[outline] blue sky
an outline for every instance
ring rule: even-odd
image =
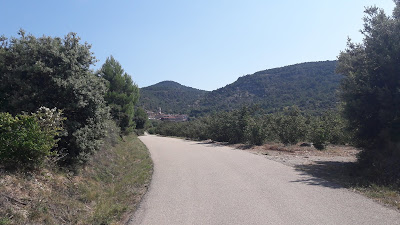
[[[100,0],[68,0],[64,1],[46,0],[0,0],[0,32],[7,37],[16,36],[20,27],[36,36],[63,36],[69,32],[75,32],[85,41],[92,45],[92,50],[99,61],[93,69],[99,68],[108,56],[113,55],[122,65],[125,70],[141,88],[165,80],[174,80],[184,85],[206,90],[214,90],[235,81],[238,77],[261,70],[310,61],[334,60],[341,50],[345,49],[348,36],[358,43],[363,39],[359,31],[362,27],[363,7],[374,5],[384,9],[386,13],[391,14],[394,4],[392,0],[305,0],[301,1],[287,0],[278,1],[266,0],[163,0],[106,1]]]

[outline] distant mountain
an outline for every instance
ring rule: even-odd
[[[292,65],[279,68],[265,70],[241,77],[235,82],[224,87],[208,93],[201,99],[197,105],[196,113],[203,112],[223,110],[231,110],[244,106],[254,104],[258,104],[263,108],[270,112],[278,110],[286,106],[297,105],[303,110],[311,112],[318,112],[322,110],[336,107],[337,98],[336,92],[342,76],[335,73],[335,70],[337,61],[323,61],[319,62],[311,62]]]
[[[209,112],[215,111],[236,109],[242,106],[247,106],[255,104],[260,106],[268,112],[280,111],[283,107],[296,105],[301,109],[312,113],[316,113],[336,107],[338,101],[336,93],[342,76],[335,73],[337,61],[322,61],[320,62],[308,62],[277,68],[260,71],[253,74],[240,77],[237,81],[222,88],[209,92],[184,86],[172,81],[166,81],[147,87],[141,89],[141,96],[140,103],[147,109],[156,111],[160,106],[165,113],[190,113],[195,116],[203,115]]]
[[[160,106],[163,113],[189,113],[203,96],[208,92],[206,91],[197,89],[185,86],[173,81],[165,81],[146,87],[140,89],[140,96],[139,104],[147,110],[157,111]]]

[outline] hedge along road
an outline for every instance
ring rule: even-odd
[[[292,168],[260,156],[228,147],[170,138],[147,135],[140,138],[150,150],[154,165],[154,172],[151,184],[148,192],[129,224],[166,224],[170,225],[185,224],[400,224],[400,213],[382,206],[367,198],[336,185],[298,172]]]

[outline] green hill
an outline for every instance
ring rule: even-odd
[[[342,76],[335,73],[336,61],[323,61],[321,62],[311,62],[292,65],[279,68],[265,70],[241,77],[235,82],[224,87],[208,93],[199,102],[196,113],[217,110],[231,110],[243,106],[254,104],[258,104],[267,111],[272,112],[280,109],[286,106],[297,105],[303,110],[314,112],[336,107],[337,98],[336,92]]]
[[[197,104],[199,99],[203,97],[207,92],[207,91],[197,89],[185,86],[173,81],[165,81],[146,87],[140,89],[140,96],[139,105],[145,108],[146,110],[157,111],[160,106],[164,113],[189,113]]]
[[[314,113],[317,113],[330,108],[335,108],[338,100],[336,94],[342,76],[335,73],[335,70],[337,61],[322,61],[320,62],[308,62],[277,68],[260,71],[253,74],[240,77],[237,81],[222,88],[209,92],[196,89],[184,86],[172,81],[166,81],[147,87],[141,89],[141,98],[140,102],[146,109],[156,111],[160,106],[165,113],[187,113],[191,112],[191,115],[198,116],[212,111],[231,110],[244,106],[255,104],[259,105],[268,112],[276,111],[288,106],[297,105],[300,109]]]

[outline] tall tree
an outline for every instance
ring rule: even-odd
[[[135,114],[134,111],[134,107],[138,100],[139,96],[139,88],[133,82],[130,76],[126,73],[124,71],[120,63],[111,55],[102,66],[99,72],[99,76],[107,80],[108,91],[105,96],[105,100],[106,100],[111,109],[111,114],[113,118],[117,123],[120,127],[122,132],[126,133],[130,133],[135,127],[134,118]]]
[[[86,43],[81,45],[80,38],[74,33],[70,33],[63,38],[56,37],[54,38],[45,36],[37,38],[32,35],[26,35],[24,31],[20,29],[18,38],[12,38],[8,39],[3,36],[0,40],[0,111],[9,112],[15,115],[23,112],[34,112],[42,106],[61,109],[67,119],[64,124],[66,132],[58,144],[59,152],[66,154],[65,160],[69,162],[86,159],[86,156],[99,148],[102,142],[104,135],[105,122],[110,116],[103,97],[106,91],[104,80],[95,76],[89,68],[95,62],[95,58],[90,50],[91,46]]]
[[[387,180],[400,179],[400,76],[399,72],[400,68],[400,1],[395,1],[396,5],[392,16],[387,16],[384,11],[376,7],[370,7],[365,9],[364,26],[361,32],[364,36],[363,42],[359,44],[352,43],[349,39],[347,49],[340,53],[337,71],[345,76],[341,88],[341,98],[344,103],[344,115],[348,119],[350,127],[354,132],[356,145],[364,149],[359,156],[360,163],[366,167],[376,177],[383,177]]]
[[[139,129],[143,129],[145,128],[148,121],[148,116],[146,112],[143,108],[139,107],[137,107],[135,111],[135,114],[134,121],[136,124],[136,128]]]

